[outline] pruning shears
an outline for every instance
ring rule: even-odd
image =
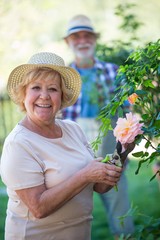
[[[122,151],[122,145],[119,140],[116,145],[116,147],[111,159],[106,156],[104,160],[101,161],[103,162],[107,162],[111,164],[113,164],[117,166],[123,167],[123,166],[128,155],[134,148],[135,147],[135,143],[134,142],[127,145],[127,149],[123,152]]]
[[[118,141],[116,145],[115,151],[114,152],[112,156],[112,160],[111,158],[110,163],[114,164],[114,165],[122,167],[123,165],[121,158],[122,146],[122,144]]]
[[[111,157],[109,155],[105,155],[107,156],[101,161],[105,163],[106,162],[111,163],[109,164],[113,164],[117,166],[122,166],[121,160],[121,156],[122,146],[120,142],[118,141],[116,145],[116,148],[114,152]]]

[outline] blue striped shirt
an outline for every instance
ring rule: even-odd
[[[95,61],[94,66],[90,69],[83,69],[77,68],[75,62],[71,63],[70,66],[77,70],[80,74],[82,79],[82,87],[81,92],[75,104],[74,105],[67,108],[62,111],[63,118],[71,119],[72,120],[76,121],[77,118],[82,117],[97,117],[101,108],[110,102],[110,100],[113,96],[115,89],[116,89],[115,80],[117,74],[118,66],[112,63],[104,62],[97,59],[95,59]]]

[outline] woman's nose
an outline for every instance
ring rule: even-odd
[[[41,91],[40,96],[41,99],[49,99],[50,97],[47,91]]]

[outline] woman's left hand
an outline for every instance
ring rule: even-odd
[[[102,163],[106,165],[106,173],[105,177],[101,183],[96,183],[94,186],[94,191],[98,192],[99,193],[103,193],[109,191],[112,187],[116,186],[119,180],[123,170],[122,168],[115,165],[110,164],[106,163]]]

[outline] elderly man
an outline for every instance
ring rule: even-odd
[[[116,77],[118,67],[114,63],[110,63],[101,61],[95,57],[95,49],[97,40],[99,36],[99,33],[95,32],[94,28],[90,19],[84,15],[76,15],[69,22],[66,34],[64,39],[69,47],[72,51],[75,57],[74,61],[69,65],[74,68],[80,73],[82,81],[82,90],[77,102],[72,106],[63,110],[63,117],[71,119],[78,122],[84,130],[87,135],[89,140],[92,141],[97,136],[98,128],[98,123],[96,120],[100,110],[103,106],[109,102],[113,95],[116,87],[114,82]],[[131,217],[127,217],[124,221],[124,226],[121,225],[118,217],[126,214],[130,207],[127,186],[127,179],[123,173],[118,185],[118,193],[113,189],[107,193],[100,195],[108,216],[109,224],[111,231],[115,237],[115,239],[122,234],[125,235],[132,234],[134,230],[133,222]],[[112,132],[110,132],[103,140],[101,151],[101,156],[105,157],[106,153],[113,153],[116,144],[115,139],[112,134]],[[114,118],[112,122],[116,122]]]

